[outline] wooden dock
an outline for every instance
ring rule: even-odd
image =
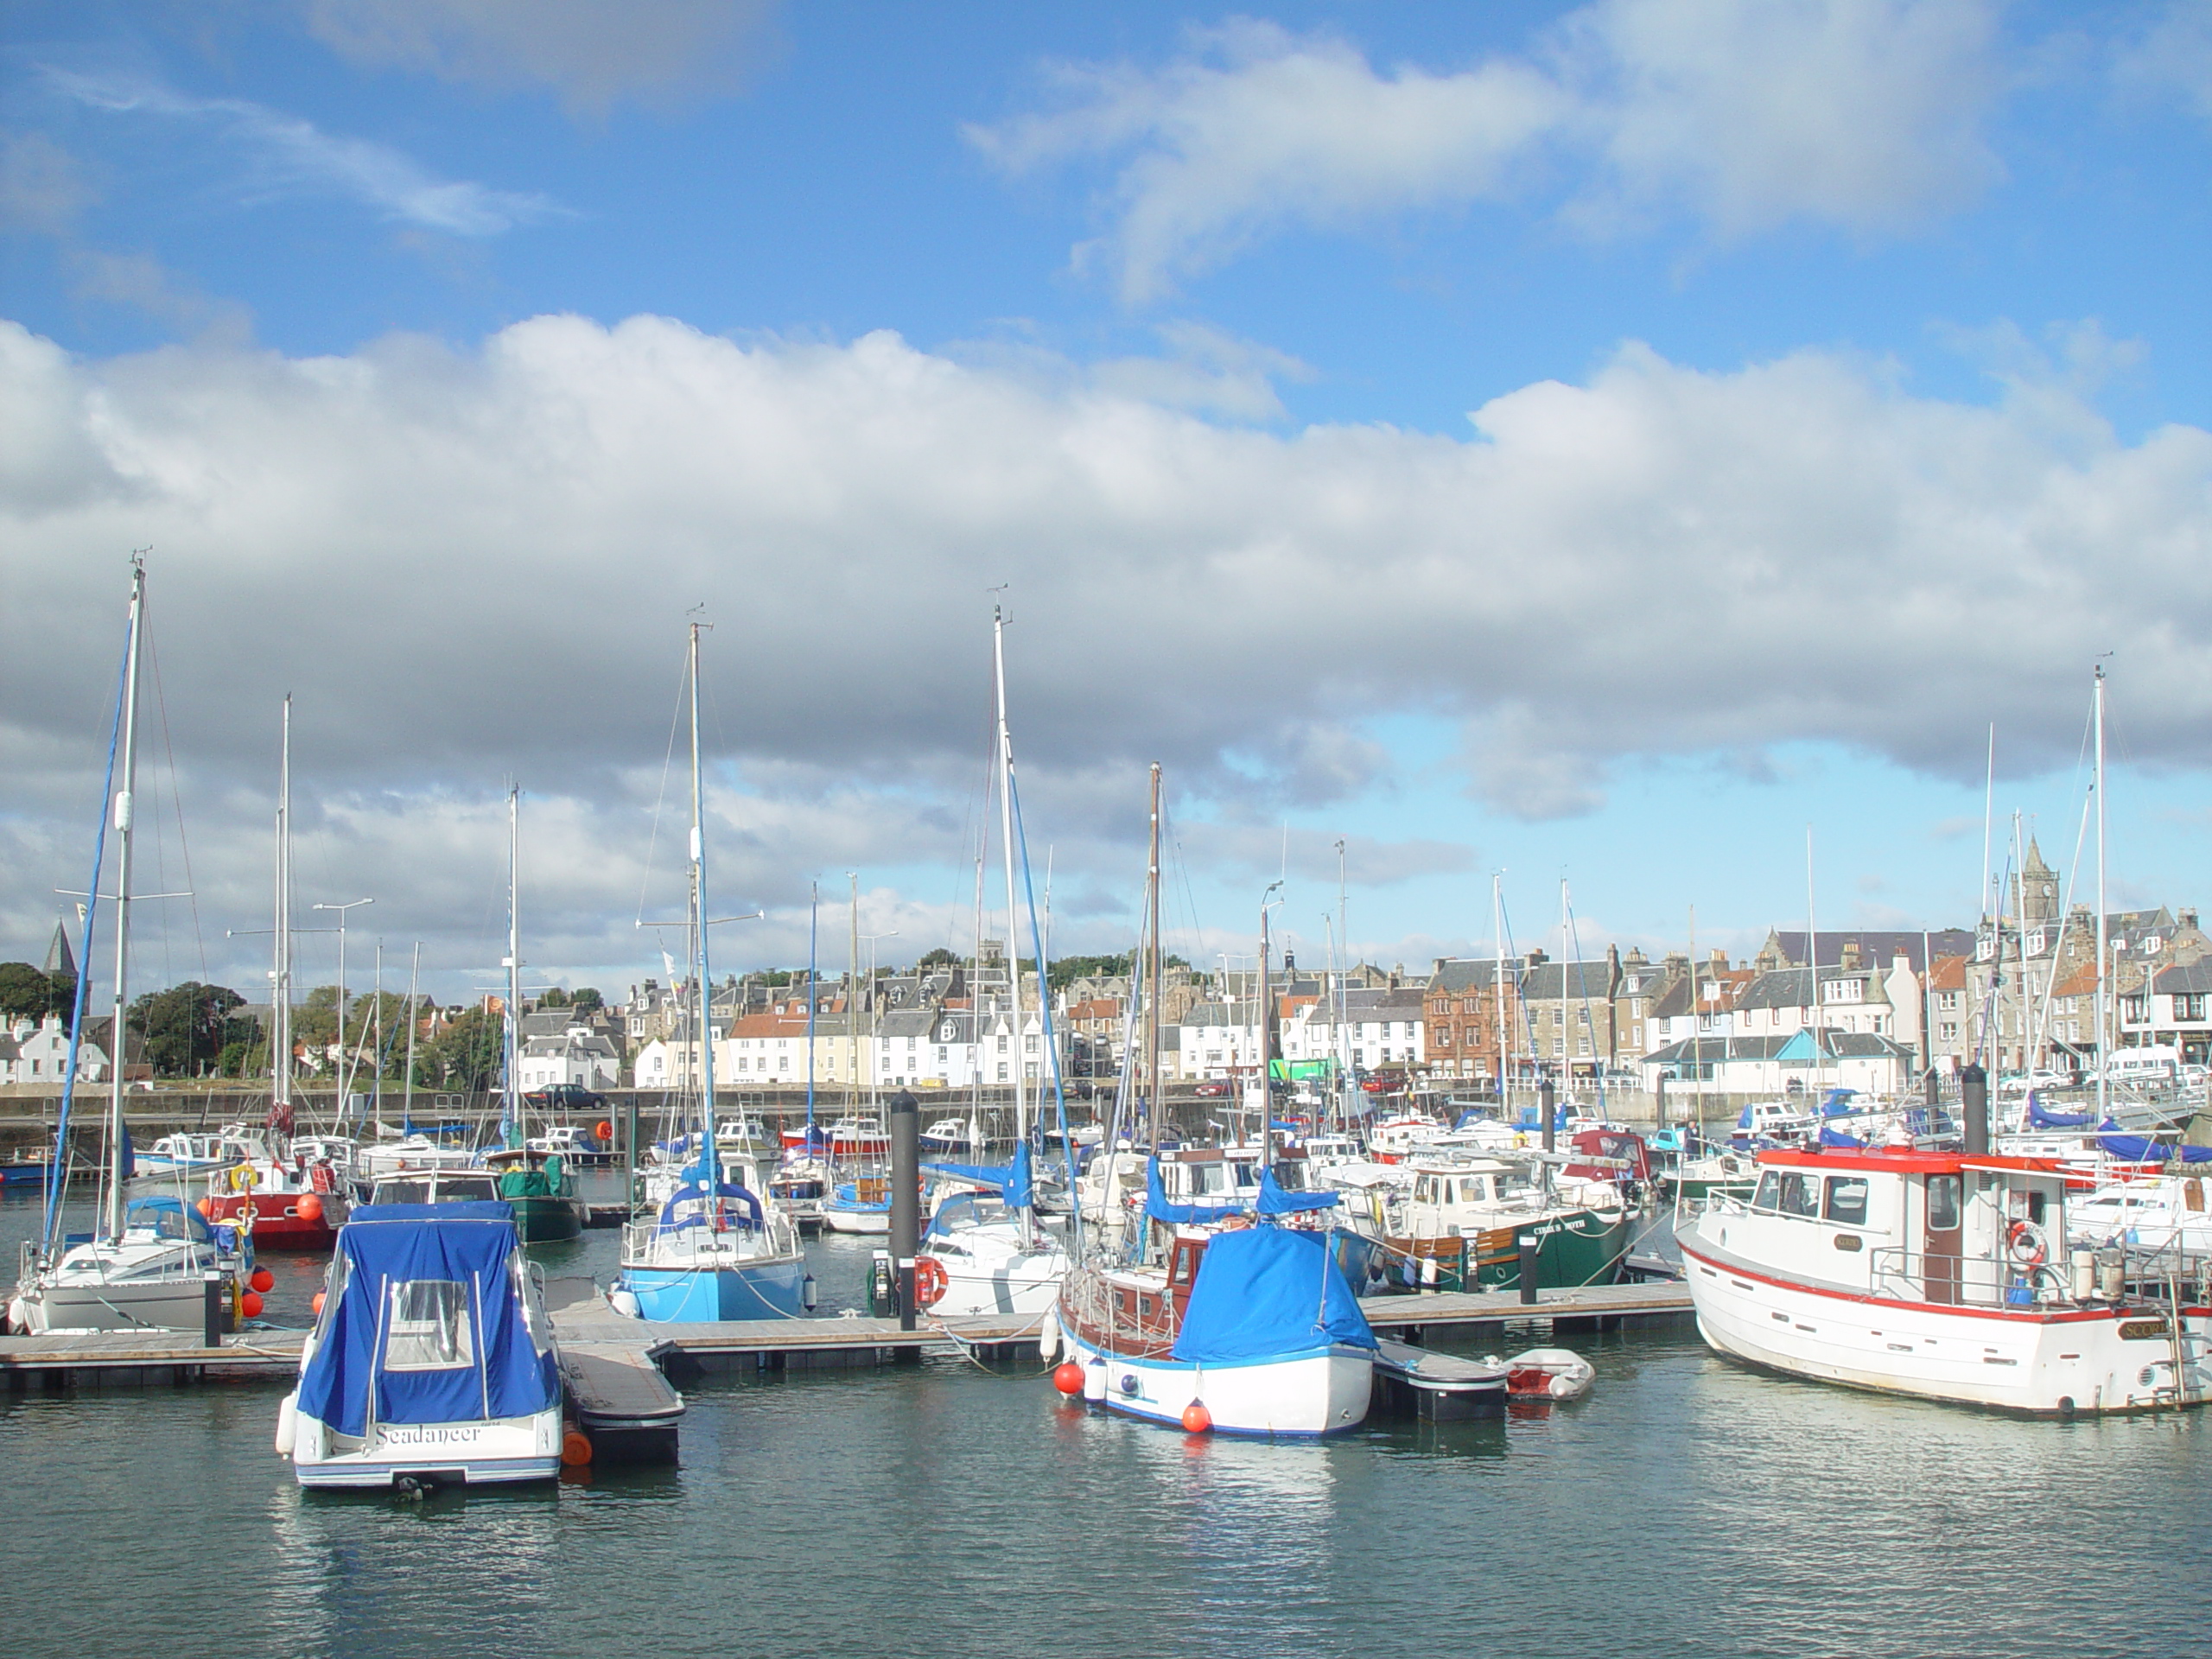
[[[1624,1321],[1686,1317],[1694,1313],[1688,1286],[1679,1281],[1541,1290],[1535,1303],[1523,1302],[1517,1290],[1461,1293],[1430,1293],[1367,1298],[1360,1304],[1372,1328],[1401,1332],[1408,1341],[1420,1344],[1427,1335],[1451,1332],[1474,1338],[1502,1332],[1508,1325],[1547,1324],[1560,1337],[1618,1330]]]
[[[35,1381],[53,1390],[75,1383],[169,1383],[179,1386],[200,1381],[289,1377],[298,1373],[304,1331],[251,1331],[224,1339],[219,1347],[207,1348],[198,1333],[169,1331],[109,1332],[0,1338],[0,1376],[13,1391],[22,1392]]]

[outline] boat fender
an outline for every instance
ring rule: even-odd
[[[281,1403],[274,1441],[275,1452],[281,1457],[289,1457],[295,1449],[297,1429],[297,1395],[296,1391],[286,1395]]]
[[[2019,1220],[2012,1223],[2007,1230],[2006,1238],[2008,1254],[2015,1265],[2031,1269],[2043,1266],[2048,1259],[2047,1245],[2041,1230],[2030,1221]]]
[[[1061,1338],[1056,1311],[1047,1309],[1040,1325],[1039,1340],[1040,1358],[1045,1363],[1051,1363],[1058,1360],[1061,1349]]]
[[[1094,1403],[1101,1403],[1106,1399],[1109,1389],[1108,1369],[1103,1357],[1092,1359],[1084,1368],[1083,1393],[1086,1401]]]
[[[818,1305],[818,1290],[817,1281],[810,1272],[804,1274],[801,1281],[800,1300],[803,1309],[809,1313],[815,1312]]]
[[[626,1317],[635,1319],[642,1317],[641,1306],[634,1293],[626,1288],[617,1288],[608,1292],[608,1300],[614,1312]]]

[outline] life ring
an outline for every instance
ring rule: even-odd
[[[917,1258],[914,1269],[915,1298],[918,1306],[925,1309],[932,1307],[944,1299],[949,1289],[949,1274],[944,1264],[938,1259],[925,1255]]]
[[[2008,1256],[2016,1266],[2029,1269],[2043,1267],[2048,1260],[2048,1249],[2043,1233],[2033,1223],[2020,1219],[2012,1224],[2006,1232],[2006,1246]]]

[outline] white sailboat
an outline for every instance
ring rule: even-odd
[[[124,1121],[125,1064],[121,1034],[126,1031],[138,690],[144,620],[145,575],[143,563],[134,561],[123,698],[118,711],[120,788],[111,772],[111,824],[117,835],[115,966],[111,1030],[118,1035],[110,1074],[109,1122],[99,1225],[92,1236],[56,1238],[61,1194],[50,1190],[44,1236],[23,1245],[18,1287],[9,1307],[11,1327],[35,1334],[62,1331],[137,1329],[203,1330],[207,1322],[207,1275],[220,1275],[226,1308],[257,1312],[258,1298],[247,1304],[244,1276],[250,1264],[251,1242],[237,1239],[235,1229],[216,1229],[177,1196],[126,1198],[129,1147]],[[62,1129],[56,1144],[66,1147],[67,1106],[76,1080],[84,1031],[84,985],[80,982],[67,1077]],[[99,904],[102,857],[96,850],[87,910]],[[105,849],[105,823],[96,846]]]
[[[690,934],[701,1085],[697,1151],[694,1162],[662,1172],[663,1179],[649,1182],[644,1211],[624,1229],[620,1280],[610,1300],[619,1310],[651,1321],[689,1323],[798,1316],[806,1311],[813,1292],[796,1225],[760,1185],[750,1160],[725,1159],[716,1141],[702,760],[699,718],[699,624],[693,623],[690,633],[689,702],[691,749],[692,820],[690,844]]]

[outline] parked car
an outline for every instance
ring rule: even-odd
[[[1227,1097],[1230,1092],[1230,1086],[1227,1082],[1217,1079],[1203,1081],[1197,1085],[1195,1092],[1199,1097],[1209,1098]]]

